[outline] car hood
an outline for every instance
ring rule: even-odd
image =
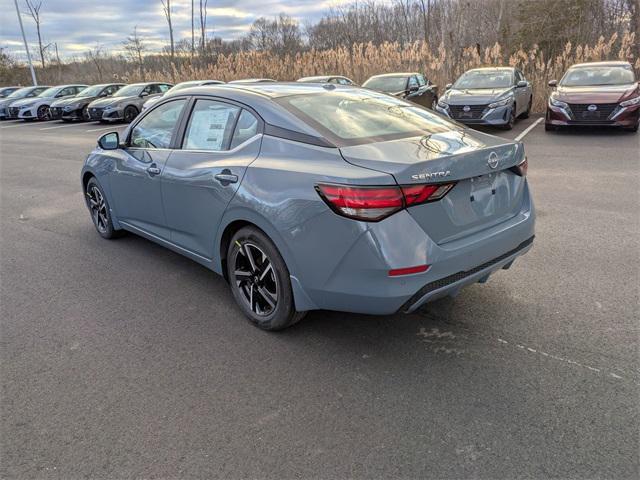
[[[463,104],[467,105],[491,103],[511,92],[513,90],[510,86],[509,88],[472,89],[451,89],[445,92],[442,98],[445,102],[455,104]]]
[[[576,87],[558,86],[552,95],[554,99],[568,103],[580,104],[591,103],[617,103],[634,96],[634,93],[639,93],[639,84],[636,82],[635,84],[602,86],[584,86]]]
[[[8,99],[10,98],[3,98],[5,99],[0,99],[0,108],[6,108],[10,106],[12,104],[16,102],[23,100],[24,99],[18,99],[14,98]]]
[[[53,101],[50,106],[53,107],[62,107],[69,104],[74,103],[78,100],[76,97],[71,97],[69,98],[64,98],[57,100]]]
[[[36,103],[40,101],[41,97],[30,97],[32,98],[28,98],[16,101],[11,104],[12,107],[22,107],[29,106]]]
[[[488,155],[494,152],[498,155],[501,169],[508,168],[522,161],[523,151],[520,144],[494,136],[463,128],[453,128],[420,136],[353,146],[340,147],[344,159],[355,165],[393,175],[399,184],[410,184],[420,181],[432,182],[453,181],[483,175],[491,171],[487,163]],[[448,172],[446,177],[437,176],[438,172]],[[426,173],[430,174],[437,173],[432,177],[423,177]]]
[[[117,105],[124,102],[131,101],[139,98],[136,96],[128,96],[126,97],[112,97],[104,98],[96,100],[91,103],[91,107],[96,107],[103,108]]]

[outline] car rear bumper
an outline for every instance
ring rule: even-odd
[[[468,125],[478,125],[499,126],[503,126],[509,123],[512,107],[510,106],[505,106],[494,108],[486,108],[478,118],[466,118],[458,116],[452,116],[450,111],[437,106],[436,111],[458,122]]]
[[[402,211],[380,222],[372,224],[369,228],[348,250],[328,279],[316,288],[310,288],[308,279],[298,275],[295,279],[304,289],[305,296],[310,299],[315,308],[367,314],[392,314],[398,311],[411,312],[423,304],[444,296],[454,296],[466,285],[487,280],[491,274],[501,269],[510,267],[514,260],[528,251],[532,246],[535,223],[535,213],[527,185],[521,209],[518,214],[496,225],[456,240],[438,244],[430,238],[407,211]],[[390,269],[429,264],[426,272],[401,276],[389,276]],[[321,251],[315,251],[320,258],[324,255]]]

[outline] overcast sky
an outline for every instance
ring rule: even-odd
[[[137,25],[139,34],[144,36],[150,49],[159,49],[168,42],[168,31],[160,0],[42,0],[43,5],[41,11],[43,43],[57,43],[61,55],[69,58],[96,46],[96,42],[109,50],[121,50],[123,41]],[[285,13],[301,21],[315,21],[333,5],[350,2],[347,0],[246,0],[242,1],[226,0],[209,0],[208,17],[208,32],[227,40],[234,39],[246,33],[254,20],[261,16],[269,17]],[[13,0],[0,0],[2,19],[0,23],[0,47],[6,48],[19,59],[26,58]],[[171,0],[175,39],[191,37],[191,0]],[[32,54],[36,51],[37,39],[35,24],[29,16],[22,14],[23,22]],[[17,0],[21,10],[26,13],[25,0]]]

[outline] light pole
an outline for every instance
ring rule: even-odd
[[[26,51],[30,70],[32,78],[33,85],[36,86],[38,85],[35,73],[33,66],[29,49],[27,42],[25,33],[18,5],[17,0],[13,0],[15,5],[18,18]]]

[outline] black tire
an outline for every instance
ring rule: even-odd
[[[82,109],[81,113],[82,121],[90,121],[91,119],[88,109],[88,105],[87,105]]]
[[[296,323],[303,318],[306,312],[297,312],[295,309],[288,268],[273,242],[262,231],[252,226],[241,228],[232,238],[227,251],[227,273],[232,293],[237,303],[247,318],[255,325],[264,330],[275,331],[284,329]]]
[[[61,118],[62,121],[66,123],[71,123],[72,121],[71,119],[65,118]]]
[[[532,104],[532,97],[530,97],[530,99],[528,103],[527,110],[521,114],[520,118],[525,119],[529,118],[531,110]]]
[[[36,115],[37,113],[37,119],[40,120],[47,120],[49,117],[49,107],[46,105],[41,105],[37,110]]]
[[[130,105],[125,108],[123,116],[125,121],[123,122],[128,123],[132,122],[139,113],[137,108],[134,106]]]
[[[559,130],[559,127],[556,126],[552,124],[545,123],[545,131],[550,132],[555,132]]]
[[[102,188],[95,177],[89,180],[85,189],[85,200],[95,227],[99,235],[106,239],[112,239],[118,237],[122,232],[114,228],[111,218],[109,204]]]

